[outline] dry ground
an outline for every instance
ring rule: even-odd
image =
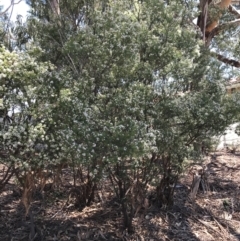
[[[31,208],[34,220],[34,225],[31,225],[31,219],[25,216],[25,211],[21,201],[20,193],[13,179],[10,183],[0,195],[0,241],[26,241],[31,240],[40,241],[48,241],[52,240],[59,241],[71,240],[75,241],[86,240],[135,240],[144,241],[163,240],[179,241],[184,240],[189,241],[240,240],[240,153],[232,154],[222,152],[218,152],[205,160],[205,165],[208,171],[208,184],[210,191],[206,193],[199,191],[195,201],[190,200],[189,195],[192,178],[188,171],[182,178],[176,188],[175,197],[176,201],[172,209],[168,210],[151,205],[148,210],[141,210],[134,219],[135,234],[129,235],[122,227],[122,218],[120,206],[118,202],[114,197],[109,190],[99,191],[96,202],[91,206],[85,208],[81,211],[77,210],[71,202],[67,202],[69,190],[69,182],[70,178],[68,169],[63,169],[63,181],[66,186],[53,191],[46,191],[43,196],[39,194],[35,195]],[[31,230],[35,233],[34,239],[29,239],[29,234]]]

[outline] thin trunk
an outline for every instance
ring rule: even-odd
[[[55,15],[60,16],[60,6],[59,1],[61,0],[48,0],[49,3],[52,11]]]

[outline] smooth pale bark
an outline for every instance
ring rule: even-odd
[[[205,42],[206,47],[209,47],[213,38],[223,32],[233,27],[237,27],[240,23],[240,11],[238,11],[235,7],[231,5],[232,0],[223,0],[216,2],[217,1],[207,0],[200,0],[200,14],[198,18],[197,24],[199,27],[202,33],[202,37],[204,42]],[[230,59],[220,54],[213,52],[212,51],[212,56],[216,58],[220,61],[231,66],[238,68],[240,68],[240,61],[234,59]],[[222,15],[222,11],[227,10],[231,13],[237,17],[237,19],[218,25],[220,19]],[[216,11],[216,15],[212,17],[210,12],[211,7],[216,8],[216,10],[219,9],[219,11]]]
[[[60,2],[59,4],[60,0],[48,0],[49,3],[54,14],[57,14],[55,15],[60,16]]]

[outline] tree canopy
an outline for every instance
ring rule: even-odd
[[[64,163],[87,172],[87,184],[90,188],[82,205],[90,204],[99,179],[109,178],[122,204],[125,225],[131,230],[131,220],[139,205],[139,195],[142,201],[148,184],[153,185],[156,189],[160,202],[171,204],[174,188],[180,174],[191,161],[200,158],[208,140],[212,137],[222,134],[227,126],[238,119],[239,102],[236,96],[227,96],[225,89],[226,64],[237,67],[238,43],[238,34],[237,21],[227,11],[228,9],[236,15],[237,11],[227,0],[216,4],[201,0],[200,5],[195,1],[124,0],[120,1],[91,1],[73,0],[59,1],[27,0],[31,8],[31,14],[25,23],[18,23],[11,32],[15,35],[10,48],[4,47],[4,38],[1,39],[0,58],[0,73],[3,121],[0,134],[2,157],[1,162],[14,167],[15,173],[23,187],[24,200],[28,199],[39,170],[52,168],[56,171]],[[141,190],[141,194],[131,195],[130,190],[137,181]],[[25,201],[25,207],[29,209],[29,203]],[[193,20],[198,17],[197,25]]]

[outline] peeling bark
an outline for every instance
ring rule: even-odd
[[[211,0],[200,0],[200,10],[201,12],[198,18],[198,20],[197,24],[200,28],[203,34],[203,39],[204,41],[211,32],[218,27],[218,21],[222,14],[222,11],[229,8],[231,3],[231,0],[222,0],[218,3],[211,2],[213,1]],[[217,9],[219,9],[219,11],[217,11],[215,16],[211,16],[209,13],[209,6],[211,6]],[[230,8],[234,11],[236,15],[236,10],[236,9],[233,10],[233,7]]]
[[[221,0],[218,2],[210,0],[200,0],[200,14],[198,18],[197,24],[201,30],[203,36],[203,40],[205,43],[205,47],[209,47],[213,38],[218,35],[223,31],[227,30],[233,27],[240,25],[240,11],[238,11],[235,7],[231,5],[232,0]],[[213,52],[212,51],[212,56],[216,58],[220,61],[231,66],[238,68],[240,68],[240,61],[234,59],[228,58],[220,54]],[[220,18],[222,14],[222,10],[226,10],[226,9],[237,17],[237,19],[218,25],[219,18]],[[210,4],[214,7],[219,8],[219,13],[216,13],[216,16],[209,16],[209,10]]]
[[[231,21],[220,25],[213,29],[206,37],[206,46],[209,46],[212,39],[222,31],[229,29],[234,26],[240,25],[240,19],[236,19],[236,20]]]

